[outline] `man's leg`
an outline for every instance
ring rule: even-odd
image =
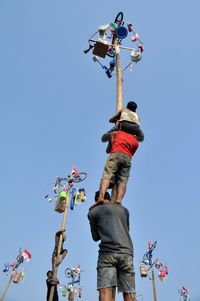
[[[115,299],[115,289],[111,287],[109,288],[103,288],[99,290],[99,301],[114,301]],[[127,301],[129,301],[128,299]]]
[[[140,125],[130,122],[124,121],[120,123],[120,130],[121,130],[128,133],[133,135],[136,136],[137,140],[140,142],[142,142],[144,139],[144,134],[140,127]]]
[[[126,192],[126,183],[119,183],[117,189],[117,194],[116,203],[117,203],[121,204],[122,202],[122,200]]]
[[[135,301],[135,294],[133,293],[123,293],[123,297],[124,301]]]
[[[122,204],[121,203],[123,198],[126,192],[126,188],[128,180],[130,174],[131,164],[131,160],[128,155],[121,153],[120,154],[119,160],[120,162],[117,175],[116,174],[117,178],[118,185],[117,192],[116,203]]]
[[[100,183],[99,192],[99,200],[102,201],[104,200],[104,197],[106,192],[109,187],[112,180],[115,175],[116,172],[118,168],[118,154],[116,153],[111,153],[106,162],[104,169],[102,178]]]
[[[99,292],[99,301],[115,301],[115,292],[117,284],[117,277],[116,262],[116,258],[115,260],[116,255],[112,253],[100,253],[99,256],[97,264],[97,289]]]
[[[135,301],[135,275],[133,263],[133,257],[130,255],[125,254],[121,254],[119,255],[118,268],[118,288],[119,292],[123,292],[123,300],[126,301]]]
[[[110,184],[110,179],[106,178],[102,178],[101,181],[99,189],[99,201],[103,201],[104,199],[105,194]]]
[[[61,251],[60,259],[57,261],[56,266],[57,268],[59,266],[64,259],[67,254],[68,251],[65,249]]]

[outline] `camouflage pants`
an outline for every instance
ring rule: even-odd
[[[127,183],[130,174],[131,164],[131,158],[127,155],[123,153],[119,152],[114,152],[116,153],[111,153],[107,159],[104,169],[102,178],[106,178],[112,181],[114,180],[112,179],[117,179],[117,183]]]
[[[99,253],[99,256],[97,264],[97,289],[113,287],[118,287],[118,292],[131,293],[135,293],[135,274],[133,264],[133,257],[127,254],[107,253]]]

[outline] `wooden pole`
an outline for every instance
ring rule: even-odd
[[[153,267],[152,266],[151,272],[152,276],[152,280],[153,290],[154,301],[157,301],[157,296],[156,289],[155,280]]]
[[[8,290],[12,280],[13,276],[13,272],[12,272],[9,280],[3,293],[1,297],[0,301],[3,301]]]
[[[115,40],[116,60],[116,79],[117,89],[116,106],[116,113],[121,109],[123,108],[123,96],[122,81],[123,83],[121,67],[120,56],[120,49],[117,40]]]
[[[61,226],[61,230],[62,232],[65,228],[67,216],[68,210],[69,199],[70,191],[68,191],[66,199],[65,209],[62,222]],[[61,232],[59,239],[59,241],[57,251],[57,255],[55,263],[57,263],[59,261],[60,255],[62,244],[63,236]],[[49,301],[53,301],[54,292],[55,290],[55,286],[52,286],[51,289],[49,299]],[[54,272],[54,276],[56,277],[57,276],[58,268],[56,265]]]
[[[122,81],[123,83],[121,67],[120,54],[120,50],[117,39],[114,40],[116,55],[116,113],[123,108],[123,96]],[[113,190],[112,188],[111,202],[114,203],[115,203],[117,196],[117,185],[114,185]]]

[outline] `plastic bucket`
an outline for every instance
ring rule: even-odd
[[[128,33],[128,31],[126,27],[122,26],[118,27],[116,30],[116,34],[119,39],[123,39],[127,37]]]
[[[59,197],[61,201],[67,200],[66,199],[67,195],[66,191],[62,191],[59,193]]]

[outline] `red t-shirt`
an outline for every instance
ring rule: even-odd
[[[136,151],[139,145],[139,144],[136,138],[131,134],[127,133],[123,131],[117,131],[117,132],[113,134],[113,136],[111,148],[111,153],[120,152],[125,154],[132,158],[132,157]]]

